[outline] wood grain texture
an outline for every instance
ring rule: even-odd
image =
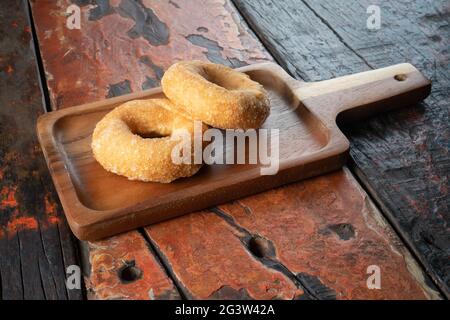
[[[83,295],[81,290],[68,290],[65,286],[67,265],[79,265],[76,243],[68,227],[38,144],[34,128],[38,117],[44,110],[38,77],[38,73],[33,46],[32,34],[28,18],[28,7],[26,1],[5,0],[0,2],[0,299],[81,299]]]
[[[448,69],[449,58],[448,47],[449,8],[447,1],[380,1],[382,24],[380,31],[371,31],[366,28],[367,8],[374,1],[287,1],[283,2],[235,0],[236,5],[262,41],[281,64],[297,77],[307,81],[330,78],[352,72],[359,72],[368,68],[378,68],[394,63],[411,62],[433,81],[432,94],[423,104],[415,105],[351,126],[341,126],[351,143],[351,155],[356,165],[355,171],[401,235],[409,244],[432,277],[448,297],[450,273],[448,261],[450,242],[448,229],[450,200],[448,175],[450,163],[449,94],[450,83]]]
[[[220,1],[176,1],[142,1],[146,8],[152,8],[161,21],[169,25],[169,43],[155,46],[133,33],[135,39],[130,40],[126,34],[134,25],[132,19],[127,19],[107,9],[102,15],[99,6],[83,7],[85,28],[95,24],[90,33],[83,32],[85,39],[82,46],[77,40],[70,40],[69,30],[64,29],[65,20],[53,1],[34,1],[33,7],[42,53],[46,68],[54,108],[62,108],[132,91],[138,91],[143,87],[142,74],[148,75],[149,79],[145,87],[158,85],[151,70],[154,63],[143,64],[144,72],[134,68],[132,72],[120,67],[138,60],[144,54],[137,50],[127,51],[145,44],[145,55],[149,57],[149,61],[159,61],[158,65],[166,67],[178,59],[193,57],[210,60],[235,66],[258,61],[262,58],[270,58],[229,3]],[[359,260],[353,270],[361,270],[363,265],[373,264],[373,256],[365,254],[366,246],[348,246],[344,240],[334,247],[335,253],[328,252],[328,248],[317,243],[314,239],[322,236],[319,230],[336,230],[344,239],[351,238],[353,229],[346,224],[357,225],[361,239],[384,238],[375,248],[385,254],[378,263],[391,265],[383,260],[397,256],[392,240],[379,224],[361,226],[361,219],[353,221],[357,214],[351,215],[344,225],[337,223],[330,226],[327,221],[305,213],[307,209],[304,203],[296,200],[298,183],[283,188],[284,197],[271,192],[260,195],[267,202],[281,203],[294,201],[298,208],[290,215],[295,217],[292,228],[300,224],[316,226],[310,230],[310,236],[304,238],[302,233],[285,233],[284,243],[297,243],[302,239],[304,248],[313,246],[333,257],[345,256],[349,264],[340,264],[317,257],[313,263],[320,271],[296,275],[300,268],[292,271],[278,263],[263,258],[281,250],[281,244],[275,250],[272,239],[253,238],[251,233],[236,225],[220,211],[196,213],[146,228],[145,232],[149,244],[164,263],[165,268],[180,289],[179,293],[186,298],[241,298],[264,297],[332,299],[338,294],[342,297],[352,297],[367,296],[364,287],[357,289],[343,278],[327,287],[324,283],[332,279],[331,274],[345,272],[342,268],[352,264],[351,260]],[[95,67],[87,72],[80,73],[76,65],[69,70],[65,70],[72,60],[64,60],[64,52],[59,46],[60,39],[69,39],[64,45],[70,45],[74,54],[91,51],[115,40],[113,66],[100,55],[99,60],[90,63]],[[337,172],[335,178],[323,177],[329,184],[329,191],[338,194],[342,184],[347,186],[346,192],[357,197],[363,197],[351,177],[343,172]],[[422,279],[422,272],[414,268],[400,277],[406,281],[405,287],[412,288],[416,299],[425,297],[424,292],[416,287],[428,288]],[[102,284],[112,281],[100,279],[91,285],[92,297],[111,298],[125,294],[124,287],[102,291]],[[310,201],[320,204],[324,212],[334,212],[333,201],[325,201],[319,188],[325,184],[318,179],[310,179],[308,185],[316,186],[317,193],[311,193]],[[86,77],[81,94],[70,94],[78,76]],[[114,250],[109,251],[116,262],[128,251],[127,247],[117,245]],[[279,206],[271,215],[278,225],[284,226],[284,211]],[[402,266],[410,266],[407,252],[396,258]],[[304,256],[301,250],[292,260],[291,267],[296,268]],[[120,242],[140,236],[136,231],[124,234]],[[115,31],[112,27],[127,20],[127,28]],[[60,30],[57,38],[44,39],[55,29]],[[121,1],[101,1],[115,7],[120,6]],[[114,243],[116,236],[102,241],[104,246]],[[138,250],[135,255],[154,254],[148,250]],[[171,20],[173,10],[181,10],[176,20]],[[99,270],[90,269],[89,279],[95,277]],[[401,297],[406,294],[396,291],[389,295]],[[399,277],[389,273],[385,277],[393,280]],[[185,26],[191,26],[188,33],[173,30],[184,30]],[[171,10],[159,11],[154,8],[165,8],[167,4]],[[374,212],[375,219],[383,221],[379,213]],[[68,2],[60,2],[62,11]],[[52,16],[48,14],[48,8],[54,8]],[[96,33],[94,29],[104,29],[104,33]],[[379,236],[367,232],[373,228]],[[317,35],[312,35],[311,40],[318,41]],[[92,258],[96,251],[86,252]],[[161,75],[164,68],[155,69]],[[320,72],[317,62],[313,68]],[[344,209],[352,204],[342,203]],[[58,82],[51,80],[57,74]],[[190,18],[193,11],[197,19]],[[262,288],[258,286],[258,282],[265,284]],[[148,295],[146,289],[140,296]],[[109,91],[108,84],[114,84]],[[176,46],[183,50],[173,50]],[[110,79],[102,83],[104,77]],[[172,230],[177,230],[175,238]],[[359,198],[358,203],[365,202]],[[119,52],[129,52],[123,55]]]

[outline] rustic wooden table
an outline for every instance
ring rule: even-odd
[[[377,31],[366,28],[367,8],[373,1],[338,1],[174,0],[162,1],[140,0],[2,0],[0,7],[0,299],[190,299],[218,298],[289,299],[427,299],[448,298],[450,294],[450,235],[448,226],[450,210],[450,119],[449,36],[450,7],[447,0],[426,0],[378,1],[381,11],[381,28]],[[432,93],[425,102],[342,128],[351,142],[351,160],[347,167],[332,173],[99,241],[78,243],[69,230],[34,133],[36,120],[41,113],[158,86],[165,68],[180,59],[203,59],[236,67],[273,59],[295,77],[307,81],[326,79],[403,62],[411,62],[433,81]],[[82,288],[70,290],[65,287],[66,267],[81,264],[85,275]],[[82,8],[80,29],[68,29],[66,10],[72,3]],[[381,270],[381,288],[369,290],[366,285],[367,268],[376,264]]]

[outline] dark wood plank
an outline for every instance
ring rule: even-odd
[[[74,238],[68,229],[35,134],[35,125],[37,117],[44,112],[43,100],[39,86],[37,66],[33,49],[32,33],[28,19],[28,5],[26,1],[7,0],[0,2],[0,279],[0,299],[82,299],[82,290],[68,290],[65,285],[67,265],[79,264]]]
[[[449,221],[450,203],[448,174],[450,170],[449,145],[450,134],[449,107],[450,83],[448,69],[448,28],[449,14],[447,1],[386,1],[381,4],[382,28],[376,32],[366,29],[366,10],[372,1],[289,1],[277,3],[266,1],[236,0],[235,3],[274,56],[296,76],[306,80],[317,80],[403,62],[410,62],[433,80],[433,91],[425,103],[377,117],[365,122],[343,127],[351,142],[351,154],[356,166],[355,171],[381,207],[391,222],[410,246],[440,288],[449,296],[450,267],[448,261],[450,238],[447,227]]]
[[[436,293],[424,282],[422,272],[379,213],[348,172],[341,170],[330,176],[310,180],[305,184],[294,184],[244,200],[256,213],[249,216],[257,220],[261,215],[264,226],[247,224],[238,217],[247,210],[232,205],[211,211],[199,212],[163,223],[144,228],[144,238],[136,231],[102,240],[102,248],[111,247],[107,252],[115,269],[121,257],[134,247],[130,244],[138,242],[134,255],[156,254],[176,284],[183,298],[300,298],[305,299],[381,297],[415,298],[436,297]],[[48,2],[34,2],[33,9],[53,107],[62,108],[156,85],[162,73],[172,62],[182,59],[206,59],[235,66],[271,58],[244,23],[233,6],[227,1],[173,1],[135,1],[140,4],[139,10],[150,11],[169,28],[169,43],[154,45],[141,36],[131,38],[128,32],[134,25],[133,18],[126,14],[120,14],[119,6],[129,6],[131,1],[109,2],[114,8],[97,19],[98,7],[83,6],[82,32],[65,29],[65,17],[56,14],[65,10],[70,1]],[[104,290],[110,283],[119,283],[117,272],[108,272],[108,277],[102,279],[103,269],[100,262],[89,269],[88,279],[92,285],[92,297],[104,299],[132,295],[143,297],[148,294],[144,286],[132,286],[136,290],[131,294],[124,285]],[[373,262],[373,255],[366,244],[376,241],[375,251],[382,254],[379,263],[388,265],[383,277],[391,290],[370,293],[364,281],[349,285],[349,280]],[[96,250],[96,243],[89,243],[87,255],[91,262],[104,252]],[[322,217],[325,213],[342,212],[351,211],[343,219]],[[143,250],[140,244],[144,239],[153,250]],[[308,247],[326,254],[305,254]],[[93,58],[94,48],[100,48],[99,61]],[[267,233],[273,224],[281,233]],[[360,214],[370,211],[368,220],[361,219]],[[111,52],[102,49],[106,42],[113,48]],[[308,193],[308,201],[304,201],[297,195]],[[271,208],[266,212],[259,213],[259,206]],[[161,30],[156,38],[163,38],[166,29]],[[400,279],[403,284],[397,288],[393,285]],[[326,246],[325,242],[334,243],[332,250]],[[311,259],[311,267],[301,265]],[[89,72],[81,68],[82,64],[89,66]],[[400,276],[393,263],[399,265]],[[333,278],[333,274],[342,274],[339,278]],[[313,204],[320,204],[320,211],[316,208]],[[292,242],[299,247],[289,247]],[[258,236],[260,232],[267,241]],[[76,87],[79,80],[82,87]],[[235,217],[236,223],[229,216]]]
[[[347,129],[352,145],[352,156],[358,168],[358,174],[383,207],[392,222],[415,251],[427,269],[449,298],[450,296],[450,234],[447,227],[450,220],[450,182],[449,178],[450,166],[450,112],[449,29],[450,13],[447,1],[394,1],[386,2],[381,5],[382,21],[383,25],[379,32],[371,32],[362,28],[350,28],[343,23],[351,17],[360,17],[370,1],[351,1],[346,8],[319,2],[309,1],[311,7],[326,20],[330,21],[330,25],[355,52],[364,58],[369,65],[375,68],[402,61],[410,61],[425,73],[433,82],[432,93],[425,103],[376,118],[368,122],[364,129],[356,125]],[[356,24],[363,23],[362,18],[355,20]]]
[[[324,80],[340,76],[370,69],[361,58],[357,56],[346,46],[340,42],[338,37],[301,1],[290,0],[285,2],[266,0],[260,1],[237,0],[233,1],[246,21],[278,63],[294,77],[308,81]],[[330,64],[335,68],[329,68]]]

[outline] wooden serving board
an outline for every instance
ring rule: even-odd
[[[337,126],[335,122],[349,121],[390,109],[413,104],[425,98],[430,92],[431,82],[410,64],[403,64],[320,82],[308,83],[295,80],[275,63],[261,63],[238,69],[263,85],[269,94],[271,102],[271,113],[262,128],[279,129],[279,172],[275,175],[260,175],[261,165],[205,165],[196,175],[167,184],[138,182],[107,172],[94,159],[91,150],[91,136],[96,124],[105,114],[118,105],[130,100],[163,96],[162,89],[158,88],[48,113],[39,118],[37,128],[39,139],[50,171],[70,226],[77,237],[84,240],[94,240],[205,208],[273,188],[291,182],[336,170],[344,164],[348,155],[349,143]]]

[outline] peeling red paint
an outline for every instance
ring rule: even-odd
[[[15,218],[7,223],[7,230],[8,234],[13,234],[20,230],[33,230],[37,229],[38,225],[38,224],[37,220],[33,217],[18,217],[20,218]]]
[[[173,283],[167,276],[162,268],[148,249],[147,244],[142,236],[137,232],[130,232],[103,240],[89,243],[90,251],[91,277],[86,280],[89,293],[94,295],[98,299],[180,299],[179,295]],[[141,271],[140,275],[130,281],[124,281],[121,270],[128,265],[133,265]]]
[[[165,1],[156,1],[152,3],[151,8],[155,15],[161,18],[170,30],[170,42],[165,45],[152,46],[144,37],[133,38],[128,36],[127,32],[136,23],[131,19],[116,13],[105,16],[97,20],[83,21],[83,32],[70,31],[65,26],[67,17],[60,14],[72,3],[68,0],[61,1],[36,1],[31,4],[44,65],[47,73],[47,84],[49,88],[52,108],[58,109],[98,100],[108,95],[109,85],[118,82],[118,79],[129,79],[132,91],[141,90],[149,77],[154,83],[149,86],[155,86],[160,76],[158,72],[167,68],[175,61],[180,60],[205,59],[209,49],[199,46],[190,44],[185,35],[198,34],[197,28],[204,27],[208,29],[208,40],[217,43],[217,58],[227,62],[234,61],[241,64],[262,61],[269,58],[259,43],[252,38],[242,25],[235,23],[233,14],[218,0],[199,3],[195,1],[183,1],[183,10],[173,10],[173,5]],[[152,63],[145,65],[140,58],[146,58]],[[89,15],[89,8],[83,7],[83,14]],[[191,12],[186,19],[186,12]]]
[[[59,215],[58,217],[57,204],[54,202],[50,201],[49,196],[50,198],[50,194],[48,193],[47,193],[44,199],[45,203],[45,212],[47,216],[47,221],[51,224],[57,224],[60,220]]]
[[[425,299],[433,296],[424,289],[426,285],[417,281],[413,271],[415,267],[409,259],[392,230],[384,225],[380,218],[381,214],[367,201],[367,195],[359,186],[349,171],[345,169],[330,174],[296,183],[219,206],[220,210],[229,216],[237,225],[253,234],[258,234],[272,241],[275,248],[276,258],[293,273],[298,274],[302,273],[316,277],[327,287],[336,292],[336,299]],[[366,286],[367,268],[371,265],[378,265],[382,271],[382,287],[378,290],[371,290]],[[346,229],[335,228],[335,226],[346,226]]]
[[[0,0],[1,17],[0,26],[0,77],[2,81],[0,92],[2,103],[0,114],[0,257],[2,269],[1,280],[3,287],[0,294],[0,299],[28,299],[32,300],[53,299],[74,300],[83,298],[82,290],[64,290],[64,278],[66,274],[66,264],[55,261],[52,257],[64,256],[64,261],[71,264],[79,264],[79,256],[73,248],[74,243],[69,230],[66,226],[58,230],[54,227],[47,231],[41,229],[41,220],[46,220],[44,204],[44,197],[47,192],[54,192],[43,155],[33,151],[38,143],[35,130],[36,119],[44,110],[38,83],[39,75],[31,34],[29,15],[28,1]],[[21,255],[24,260],[19,261]],[[50,279],[50,283],[45,282]]]
[[[18,204],[16,200],[15,195],[17,188],[18,187],[12,187],[4,186],[0,192],[1,198],[0,207],[1,209],[8,208],[12,208],[17,207]]]
[[[242,244],[241,238],[245,236],[231,226],[224,220],[211,212],[201,211],[144,228],[146,233],[158,246],[163,255],[170,261],[171,267],[179,280],[188,288],[193,299],[209,299],[224,286],[232,288],[236,291],[245,290],[250,297],[256,299],[292,299],[305,293],[299,288],[285,275],[270,268],[255,259]]]
[[[52,224],[58,224],[59,220],[60,221],[58,217],[49,217],[48,220],[49,223]]]

